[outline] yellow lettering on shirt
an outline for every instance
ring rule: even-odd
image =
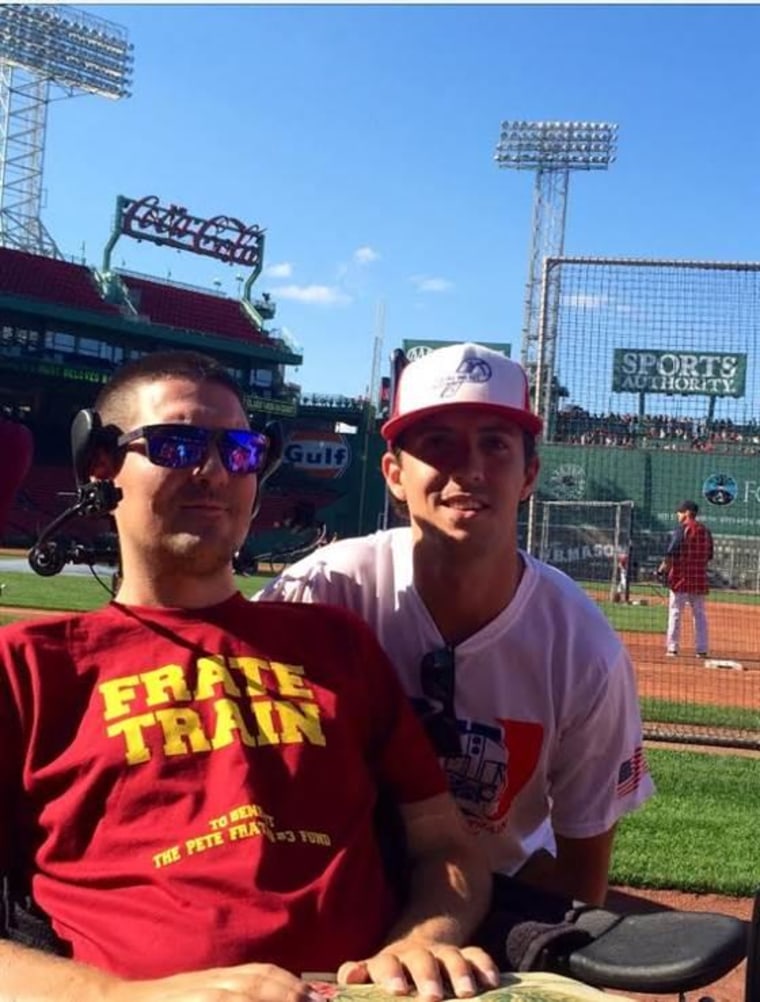
[[[267,694],[267,688],[262,673],[269,668],[269,662],[259,658],[247,656],[228,658],[230,667],[238,669],[242,672],[246,680],[245,694],[249,696],[261,696]]]
[[[303,678],[304,670],[303,666],[291,665],[272,661],[270,668],[276,680],[280,696],[288,697],[302,697],[313,698],[313,692],[305,682]]]
[[[122,739],[126,764],[137,765],[147,762],[160,747],[166,757],[206,753],[238,743],[246,747],[308,743],[319,747],[326,744],[319,708],[302,666],[244,656],[226,658],[222,655],[205,655],[191,665],[171,664],[105,681],[99,687],[108,737]],[[141,712],[143,707],[153,707],[153,712]],[[194,686],[187,680],[194,678]]]
[[[215,686],[221,686],[224,694],[239,697],[241,692],[231,675],[225,664],[224,656],[218,655],[216,656],[199,658],[197,663],[198,677],[195,695],[196,700],[210,699],[217,695]]]
[[[135,765],[149,761],[151,757],[151,753],[143,737],[143,729],[155,725],[155,717],[154,713],[149,713],[130,718],[126,718],[108,726],[106,734],[111,738],[120,734],[124,736],[126,748],[126,762],[130,765]]]
[[[251,734],[242,718],[240,707],[232,701],[227,699],[220,699],[214,705],[216,712],[216,725],[211,745],[215,749],[231,744],[237,732],[243,744],[250,747],[256,745],[256,738]]]
[[[195,710],[187,707],[175,707],[155,711],[155,716],[162,729],[164,742],[163,747],[164,753],[168,756],[176,756],[193,752],[197,753],[211,750],[211,744],[204,732],[201,717]]]
[[[256,699],[251,701],[251,707],[258,729],[258,745],[272,745],[281,742],[274,716],[275,705],[273,701]]]
[[[182,667],[177,664],[170,664],[139,674],[139,680],[145,687],[146,705],[151,706],[164,705],[176,702],[190,702],[192,695],[186,683]]]
[[[319,717],[319,710],[315,703],[307,703],[299,704],[280,702],[276,707],[280,722],[280,741],[286,744],[302,742],[305,737],[310,744],[325,746],[325,740]]]
[[[137,675],[130,675],[100,683],[98,688],[104,701],[105,707],[104,719],[108,720],[121,716],[129,712],[131,703],[137,698],[137,688],[141,678]]]

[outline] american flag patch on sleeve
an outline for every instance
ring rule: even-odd
[[[638,745],[632,757],[621,764],[618,775],[616,795],[621,798],[637,789],[644,775],[648,772],[648,768],[642,747]]]

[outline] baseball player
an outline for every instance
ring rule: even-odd
[[[534,491],[539,465],[534,443],[542,423],[530,408],[527,378],[521,367],[498,352],[469,343],[443,347],[409,364],[401,374],[392,416],[381,429],[388,446],[381,467],[394,504],[405,508],[410,525],[332,544],[293,565],[255,598],[268,600],[322,602],[348,607],[364,618],[380,639],[439,752],[453,792],[497,873],[596,904],[605,900],[615,827],[619,818],[645,801],[654,790],[642,748],[642,729],[632,665],[624,649],[599,609],[570,578],[517,548],[518,508]]]
[[[706,658],[708,649],[708,627],[705,609],[705,597],[709,591],[707,567],[714,554],[714,547],[711,533],[707,526],[697,520],[699,508],[697,503],[692,500],[684,500],[676,509],[677,527],[673,533],[665,556],[658,569],[658,573],[666,576],[669,592],[669,610],[666,640],[666,652],[669,657],[677,657],[679,649],[683,610],[687,604],[691,609],[694,625],[696,653],[698,658]]]

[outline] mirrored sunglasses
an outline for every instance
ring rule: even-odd
[[[121,448],[139,439],[145,439],[145,453],[151,463],[158,466],[173,469],[195,468],[204,464],[212,445],[216,446],[223,466],[230,475],[246,475],[261,472],[266,462],[269,442],[267,436],[262,433],[247,429],[212,429],[186,424],[160,424],[139,427],[121,435],[117,440],[117,447]]]

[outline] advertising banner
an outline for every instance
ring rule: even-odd
[[[743,397],[745,393],[746,371],[746,354],[734,352],[730,353],[636,349],[614,349],[612,388],[613,392],[657,393],[685,395],[704,395],[714,397]]]
[[[439,340],[405,339],[402,343],[404,353],[408,361],[413,361],[431,352],[436,349],[460,342]],[[510,358],[511,344],[502,342],[492,342],[474,341],[474,342],[495,351],[498,351]]]

